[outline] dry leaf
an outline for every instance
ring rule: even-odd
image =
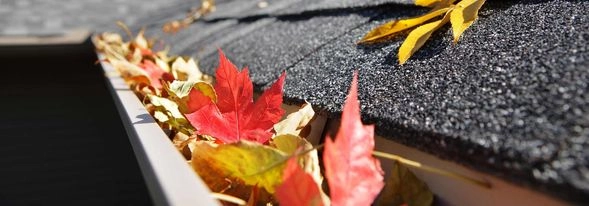
[[[202,82],[178,81],[176,80],[168,84],[164,84],[163,88],[167,91],[169,99],[177,103],[181,112],[185,114],[194,112],[201,107],[197,105],[203,105],[208,104],[208,101],[216,102],[217,97],[215,91],[211,85],[207,83]],[[210,100],[198,100],[199,96],[204,96]],[[199,94],[196,94],[198,90]]]
[[[203,143],[197,144],[193,154],[193,161],[198,162],[206,162],[211,167],[217,168],[217,170],[230,177],[238,178],[246,184],[252,186],[256,185],[264,189],[270,193],[274,193],[275,187],[281,183],[282,179],[282,171],[285,166],[285,161],[288,157],[285,153],[277,149],[254,142],[241,141],[236,143],[219,145],[213,145],[209,143]]]
[[[408,19],[398,20],[391,21],[377,27],[372,30],[368,33],[358,42],[359,44],[372,43],[376,43],[384,41],[391,38],[393,35],[397,34],[402,31],[412,28],[425,22],[429,20],[444,14],[450,9],[448,8],[443,8],[428,13],[424,15],[417,17]]]
[[[448,21],[448,14],[441,20],[435,21],[418,27],[411,32],[401,46],[400,46],[398,54],[400,64],[404,64],[417,50],[423,46],[423,45],[429,38],[433,32]]]
[[[415,5],[426,7],[432,7],[441,2],[441,0],[415,0]]]
[[[276,135],[289,134],[300,136],[301,131],[307,126],[312,119],[314,117],[315,113],[312,107],[309,103],[305,103],[299,110],[295,112],[290,114],[284,119],[273,126],[276,133]]]
[[[425,183],[420,180],[409,170],[401,164],[395,162],[390,176],[385,185],[384,189],[381,193],[378,205],[385,206],[396,206],[400,205],[421,206],[428,206],[432,205],[434,198],[433,194]]]
[[[461,35],[467,28],[471,26],[478,16],[478,12],[479,10],[485,2],[485,0],[463,0],[456,5],[450,16],[452,26],[454,41],[454,43],[457,43]]]

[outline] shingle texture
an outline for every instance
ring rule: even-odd
[[[463,35],[458,45],[452,44],[451,31],[448,26],[434,33],[433,38],[404,65],[398,65],[396,54],[403,38],[398,38],[386,43],[370,46],[359,46],[355,44],[366,32],[380,24],[395,19],[419,15],[427,11],[404,0],[268,0],[265,7],[257,1],[235,0],[218,1],[217,11],[175,35],[163,35],[160,28],[168,20],[182,18],[190,3],[171,3],[164,7],[139,14],[131,24],[134,30],[146,25],[148,34],[161,36],[166,43],[173,45],[172,52],[198,57],[203,71],[213,74],[217,63],[217,49],[221,47],[238,66],[249,66],[256,89],[260,90],[269,84],[283,71],[288,71],[284,97],[290,102],[308,101],[338,118],[354,70],[360,70],[360,96],[364,121],[376,124],[377,134],[384,137],[475,169],[483,171],[575,203],[589,203],[589,41],[589,2],[580,0],[549,0],[487,1],[480,13],[480,17]]]
[[[422,9],[388,1],[362,3],[335,1],[321,1],[314,3],[296,1],[276,11],[255,13],[245,6],[241,16],[218,16],[196,26],[203,30],[225,21],[236,20],[237,24],[210,36],[216,40],[201,42],[180,53],[201,57],[203,70],[212,74],[217,63],[216,48],[222,48],[238,66],[249,66],[253,81],[260,89],[272,82],[283,70],[287,70],[286,99],[293,102],[308,101],[338,117],[354,70],[360,71],[360,97],[364,120],[376,124],[377,134],[432,154],[554,195],[569,201],[589,202],[589,51],[589,20],[586,12],[589,8],[589,1],[547,1],[487,2],[481,11],[479,20],[466,31],[458,44],[452,45],[451,31],[446,27],[435,33],[432,39],[403,66],[398,65],[396,54],[402,38],[383,44],[365,47],[354,44],[370,29],[389,20],[422,14]],[[195,51],[198,47],[209,47],[212,43],[214,49]],[[253,25],[264,20],[264,25]],[[238,36],[230,36],[234,31]]]

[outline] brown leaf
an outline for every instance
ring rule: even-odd
[[[414,206],[428,206],[432,205],[434,197],[433,194],[425,183],[420,180],[409,170],[401,164],[395,162],[390,176],[386,181],[384,190],[381,192],[379,202],[378,200],[378,205],[385,206],[407,205]]]

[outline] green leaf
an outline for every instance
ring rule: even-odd
[[[380,195],[379,205],[386,206],[400,205],[421,206],[428,206],[432,205],[434,197],[433,194],[425,183],[420,180],[409,170],[401,164],[394,162],[391,175],[385,184],[385,188]]]
[[[248,185],[256,185],[265,189],[270,193],[275,193],[275,187],[282,182],[282,174],[288,155],[277,149],[257,143],[243,140],[237,143],[218,145],[218,146],[205,142],[198,142],[194,150],[193,157],[193,162],[207,162],[209,167],[212,167],[228,176],[238,178]]]

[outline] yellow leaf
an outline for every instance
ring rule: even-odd
[[[285,166],[285,163],[288,157],[285,153],[277,149],[257,143],[244,141],[230,144],[216,145],[206,142],[201,142],[197,143],[192,156],[194,162],[206,162],[208,166],[222,172],[230,177],[238,178],[248,185],[256,185],[263,188],[270,193],[275,193],[275,187],[281,183],[282,179],[282,172]],[[198,168],[198,165],[193,166]]]
[[[455,5],[455,9],[451,13],[450,17],[453,31],[454,43],[458,42],[461,35],[467,28],[471,26],[478,16],[478,12],[479,10],[485,2],[485,0],[464,0]]]
[[[203,81],[203,74],[199,69],[195,61],[191,58],[186,61],[183,58],[179,57],[172,63],[171,71],[175,79],[185,81]]]
[[[169,95],[169,99],[177,103],[181,112],[184,113],[189,113],[187,104],[189,100],[188,96],[191,90],[194,89],[200,90],[204,95],[210,98],[213,102],[217,102],[217,97],[214,88],[210,84],[203,82],[198,82],[182,81],[174,80],[172,83],[163,85],[163,88],[167,91]]]
[[[315,113],[312,107],[309,103],[305,103],[302,108],[295,112],[290,114],[284,119],[273,126],[274,130],[276,131],[276,135],[289,134],[300,136],[301,131],[307,126],[312,119],[314,117]]]
[[[398,55],[399,61],[400,64],[404,64],[417,50],[423,46],[423,45],[429,38],[433,32],[448,21],[448,15],[445,15],[443,19],[426,24],[418,27],[411,32],[400,47]]]
[[[440,2],[442,1],[440,0],[416,0],[415,3],[415,5],[420,6],[427,7],[431,7]]]
[[[416,26],[421,24],[429,20],[444,14],[450,9],[448,8],[442,8],[437,10],[432,11],[424,15],[417,17],[408,19],[398,20],[391,21],[379,26],[368,33],[358,42],[359,44],[380,42],[389,38],[393,35],[397,33]]]
[[[145,77],[149,80],[149,76],[146,72],[146,71],[141,68],[140,67],[125,60],[118,60],[114,58],[108,60],[112,64],[116,71],[118,71],[122,78],[126,80],[127,81],[133,77],[141,76]]]
[[[294,135],[288,134],[276,136],[271,143],[278,149],[284,152],[288,155],[294,155],[297,150],[301,149],[304,151],[313,149],[313,145],[305,139]],[[321,185],[323,178],[321,174],[318,155],[316,150],[314,150],[300,156],[299,161],[301,165],[305,172],[309,173],[317,183],[317,184]]]
[[[428,206],[432,205],[434,196],[425,183],[420,180],[409,170],[401,164],[395,162],[390,176],[386,183],[384,188],[380,195],[379,205],[400,205],[423,206]]]
[[[166,98],[160,97],[153,95],[148,94],[147,96],[152,104],[153,104],[155,108],[154,117],[159,121],[163,123],[167,123],[169,125],[177,131],[183,131],[187,133],[191,133],[189,132],[194,130],[192,127],[184,116],[180,111],[178,105],[174,102]]]

